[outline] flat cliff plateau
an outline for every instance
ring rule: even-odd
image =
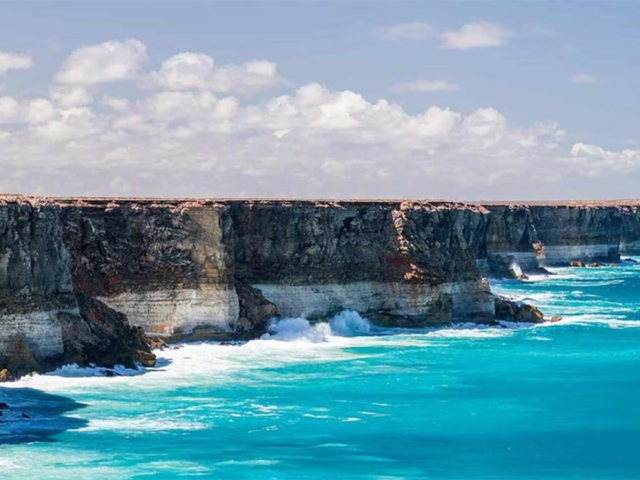
[[[495,322],[497,316],[514,315],[517,320],[543,321],[541,313],[510,307],[492,295],[486,277],[521,278],[526,274],[544,272],[545,266],[582,262],[618,262],[621,254],[640,253],[640,202],[462,203],[443,201],[329,200],[54,198],[0,195],[0,370],[9,369],[14,375],[53,368],[67,362],[103,365],[153,363],[145,334],[168,339],[246,339],[260,336],[273,316],[302,316],[312,320],[326,318],[344,309],[353,309],[380,325],[416,327],[441,325],[456,321]]]

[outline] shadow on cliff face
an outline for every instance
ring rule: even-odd
[[[0,406],[3,402],[9,406],[0,410],[0,445],[39,442],[55,442],[54,436],[67,430],[82,428],[88,424],[87,420],[64,416],[69,413],[85,407],[86,405],[62,396],[54,395],[30,388],[0,388]]]

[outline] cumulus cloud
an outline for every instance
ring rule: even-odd
[[[443,91],[447,92],[460,91],[461,89],[459,85],[442,80],[426,81],[428,80],[418,80],[404,83],[394,86],[392,90],[396,92],[434,92]]]
[[[149,76],[147,83],[155,87],[173,90],[198,89],[222,93],[231,93],[244,94],[275,87],[284,84],[284,79],[278,75],[276,63],[264,60],[255,60],[239,65],[230,65],[216,66],[213,58],[202,53],[185,52],[174,56],[164,61],[160,69]]]
[[[17,121],[18,115],[18,109],[19,105],[17,100],[11,97],[5,96],[0,98],[0,123],[9,123]]]
[[[51,87],[49,94],[52,100],[58,104],[63,108],[67,108],[84,106],[93,103],[94,99],[93,95],[83,86],[67,85],[55,85]]]
[[[0,51],[0,75],[4,74],[10,70],[24,70],[32,68],[33,64],[33,61],[30,55],[26,54],[19,54]]]
[[[28,105],[27,119],[30,123],[35,124],[43,123],[51,120],[56,116],[56,111],[53,105],[48,99],[38,98],[37,99],[31,100]]]
[[[374,36],[381,39],[388,40],[400,40],[417,41],[424,40],[433,36],[435,31],[433,27],[425,23],[416,22],[414,23],[406,23],[382,27],[374,31]]]
[[[232,76],[235,83],[245,82],[240,90],[219,79],[219,70],[232,67],[218,66],[208,55],[183,53],[166,60],[157,72],[147,75],[147,81],[154,81],[154,89],[139,89],[123,99],[121,90],[103,84],[98,95],[93,84],[75,83],[54,84],[48,98],[0,97],[0,139],[1,159],[0,191],[66,195],[349,197],[442,198],[473,199],[571,197],[602,184],[603,179],[611,178],[615,196],[622,194],[618,183],[640,169],[640,150],[608,150],[586,143],[568,144],[564,130],[554,122],[517,126],[494,108],[480,108],[465,112],[434,106],[413,113],[385,99],[371,100],[351,90],[334,90],[313,82],[286,93],[257,101],[244,100],[234,94],[254,89],[261,82],[247,81],[245,75],[273,77],[278,73],[268,62],[242,64]],[[405,87],[419,91],[435,91],[454,87],[445,81],[422,81]],[[109,79],[129,78],[130,74],[109,75]]]
[[[108,41],[100,44],[83,46],[75,51],[64,63],[62,69],[56,77],[56,81],[62,84],[89,85],[129,79],[135,77],[147,55],[146,48],[142,42],[134,39],[122,41]]]
[[[586,73],[576,73],[572,75],[572,81],[573,83],[584,84],[590,84],[597,83],[597,78],[593,75]]]
[[[498,47],[504,45],[511,35],[505,28],[497,24],[487,22],[479,21],[464,24],[459,30],[455,30],[444,32],[440,35],[440,39],[446,48],[461,50],[468,49],[488,47]]]
[[[575,143],[571,149],[571,158],[577,160],[582,165],[588,167],[585,171],[589,174],[598,175],[603,169],[621,172],[629,172],[637,169],[640,165],[640,150],[634,149],[626,149],[618,151],[610,151],[598,146],[582,143]]]

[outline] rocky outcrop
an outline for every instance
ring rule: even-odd
[[[53,199],[26,197],[0,197],[0,370],[11,366],[17,375],[32,369],[50,368],[63,362],[114,364],[154,364],[142,331],[167,339],[247,339],[261,335],[272,316],[301,316],[319,320],[350,308],[380,324],[413,327],[461,321],[491,322],[503,315],[514,321],[538,321],[535,311],[518,309],[495,300],[484,277],[523,278],[530,273],[545,273],[544,266],[617,261],[621,253],[640,251],[640,216],[637,203],[497,204],[465,204],[449,202],[347,201],[96,199]]]
[[[116,365],[122,365],[129,368],[135,368],[138,362],[148,366],[155,366],[155,356],[151,351],[144,332],[141,327],[131,326],[128,321],[126,315],[107,306],[100,301],[79,293],[76,297],[79,307],[79,314],[60,313],[59,320],[62,328],[63,346],[63,360],[59,363],[76,363],[82,366],[93,364],[112,368]]]
[[[543,323],[545,319],[543,313],[536,307],[523,302],[515,301],[503,297],[497,296],[495,298],[495,313],[497,320],[501,320],[514,322],[531,323]]]

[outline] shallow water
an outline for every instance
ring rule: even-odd
[[[0,425],[0,469],[4,478],[37,479],[168,479],[193,477],[223,479],[627,479],[640,478],[640,327],[640,266],[630,265],[616,268],[558,269],[555,276],[534,278],[531,282],[494,283],[493,290],[538,304],[547,315],[563,314],[562,323],[523,328],[479,328],[468,325],[433,331],[377,330],[352,312],[344,312],[329,325],[310,326],[302,319],[283,320],[267,338],[239,346],[199,344],[162,352],[161,366],[142,375],[105,378],[71,366],[56,374],[25,379],[3,390],[11,404],[34,418]]]

